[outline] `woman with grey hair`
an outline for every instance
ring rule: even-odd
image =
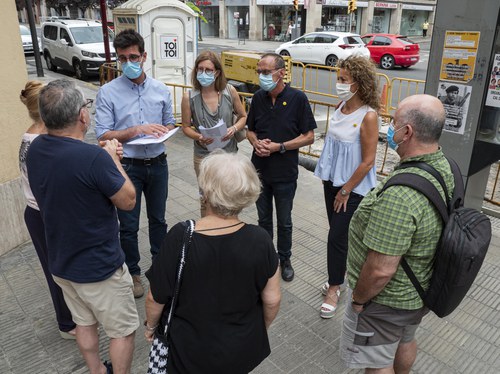
[[[168,374],[183,373],[249,373],[270,353],[267,329],[277,314],[281,298],[278,268],[278,257],[269,234],[260,227],[244,223],[238,216],[243,209],[255,203],[260,193],[260,183],[256,170],[248,158],[236,154],[215,151],[202,160],[198,182],[207,207],[207,215],[196,222],[192,240],[187,252],[186,266],[183,273],[176,305],[168,330],[169,353],[167,370]],[[146,339],[151,342],[154,336],[161,338],[175,286],[176,273],[186,225],[179,223],[169,231],[160,251],[146,275],[150,282],[150,289],[146,299]]]

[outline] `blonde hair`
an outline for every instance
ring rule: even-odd
[[[358,85],[358,94],[362,102],[377,111],[380,109],[380,97],[378,89],[378,82],[375,64],[368,58],[361,56],[352,55],[347,58],[338,62],[337,67],[343,69],[347,70],[353,79]]]
[[[28,81],[23,89],[20,94],[20,99],[23,104],[27,107],[29,114],[30,118],[35,122],[41,122],[41,118],[39,110],[39,98],[40,92],[44,85],[41,81]]]
[[[227,153],[222,150],[214,151],[202,161],[198,180],[199,186],[203,197],[214,213],[225,217],[237,215],[245,208],[254,203],[258,198],[261,188],[261,183],[255,168],[248,158],[234,153]]]

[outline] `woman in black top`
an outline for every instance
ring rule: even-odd
[[[202,373],[233,374],[250,372],[271,353],[266,330],[277,315],[281,296],[278,269],[278,258],[271,239],[266,231],[257,226],[246,224],[238,219],[238,215],[242,209],[254,203],[260,192],[260,182],[254,167],[246,157],[216,151],[203,160],[200,168],[199,185],[207,204],[207,215],[196,222],[194,235],[188,253],[177,303],[169,330],[169,347],[168,373]],[[180,222],[170,230],[158,255],[146,275],[150,282],[150,289],[146,301],[146,339],[152,341],[154,327],[161,332],[169,309],[163,306],[169,304],[174,290],[176,273],[185,227]]]

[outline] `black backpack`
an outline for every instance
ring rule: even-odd
[[[433,272],[428,290],[424,291],[404,257],[401,261],[401,265],[422,299],[425,305],[439,317],[445,317],[455,310],[466,295],[481,267],[489,246],[491,238],[491,224],[488,217],[474,209],[463,207],[464,197],[464,187],[459,167],[453,160],[448,159],[454,176],[455,186],[451,200],[446,203],[436,187],[424,177],[410,172],[398,174],[390,178],[378,193],[379,195],[388,188],[394,185],[403,185],[413,188],[425,195],[435,207],[443,219],[443,229],[440,240],[437,246],[433,266]],[[424,170],[433,176],[441,185],[447,197],[449,196],[444,180],[437,170],[425,162],[414,161],[401,164],[397,169],[416,167]]]

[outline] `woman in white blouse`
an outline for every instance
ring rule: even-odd
[[[375,158],[378,139],[378,112],[380,104],[375,65],[368,59],[360,56],[353,56],[338,62],[338,68],[336,90],[341,101],[330,122],[323,150],[315,170],[315,175],[322,179],[323,183],[326,208],[330,227],[328,236],[327,253],[328,280],[321,289],[325,298],[320,310],[320,317],[325,318],[334,317],[340,294],[340,285],[344,282],[348,245],[347,246],[349,222],[362,199],[376,184]]]

